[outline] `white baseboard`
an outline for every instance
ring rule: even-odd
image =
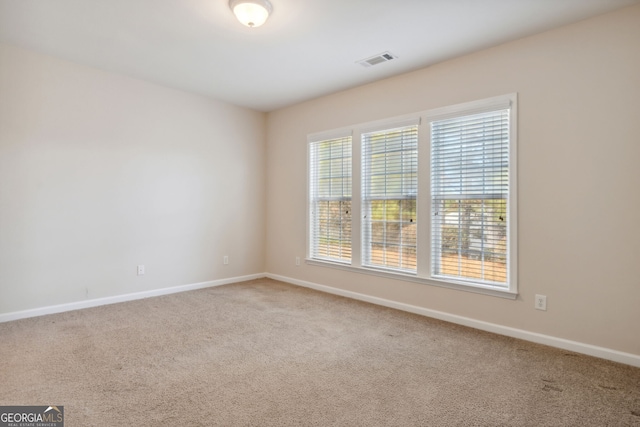
[[[244,281],[267,277],[265,273],[215,280],[205,282],[151,290],[108,297],[87,300],[57,305],[26,310],[0,314],[0,323],[21,319],[75,310],[105,305],[135,300],[164,295],[218,286]]]
[[[404,311],[511,337],[571,351],[634,366],[640,368],[640,355],[622,352],[606,348],[513,328],[434,310],[363,294],[269,273],[258,274],[221,279],[205,282],[146,291],[44,307],[33,309],[0,314],[0,323],[27,318],[105,305],[200,289],[267,277],[272,279],[337,295]]]
[[[276,280],[333,294],[421,315],[498,334],[546,345],[583,354],[613,361],[633,366],[640,367],[640,355],[622,352],[606,348],[527,331],[482,321],[394,301],[331,287],[278,275],[266,273],[266,277]]]

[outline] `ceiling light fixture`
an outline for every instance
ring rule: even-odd
[[[242,24],[253,28],[261,26],[267,19],[273,8],[271,4],[268,0],[229,0],[229,6],[238,19]]]

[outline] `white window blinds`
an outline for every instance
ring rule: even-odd
[[[432,275],[441,278],[451,278],[507,287],[508,248],[509,152],[509,108],[493,111],[435,121],[431,122],[431,152],[432,254]]]
[[[351,262],[351,213],[352,159],[351,136],[310,143],[310,258],[342,262]]]
[[[362,142],[363,198],[362,202],[363,216],[363,266],[416,272],[416,235],[417,231],[416,216],[418,128],[414,125],[392,129],[366,133],[362,133]]]

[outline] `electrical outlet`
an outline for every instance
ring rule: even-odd
[[[545,311],[547,310],[547,297],[544,295],[535,295],[535,309]]]
[[[300,266],[301,265],[300,262],[300,257],[296,257],[295,260],[295,264],[296,266]]]
[[[223,258],[223,263],[224,265],[228,265],[229,263],[229,258],[226,254]]]
[[[145,273],[145,266],[143,265],[138,265],[137,268],[137,275],[140,276],[144,275]]]

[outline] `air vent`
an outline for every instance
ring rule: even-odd
[[[360,64],[365,67],[370,67],[381,63],[390,61],[397,58],[397,57],[387,51],[369,58],[362,60],[356,62]]]

